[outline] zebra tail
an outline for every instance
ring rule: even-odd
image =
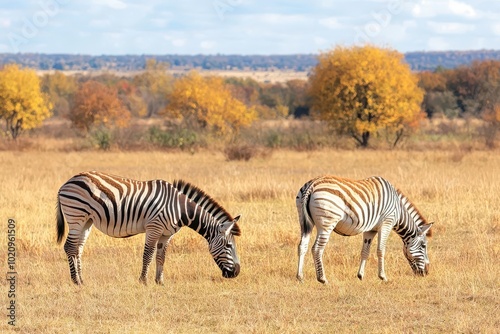
[[[60,203],[59,199],[59,195],[58,197],[56,206],[57,234],[57,243],[60,244],[63,238],[65,231],[65,224],[64,217],[62,212]]]
[[[302,206],[300,212],[300,216],[299,221],[300,219],[301,230],[303,235],[308,235],[312,232],[314,225],[311,216],[310,217],[309,206],[310,196],[312,191],[311,186],[307,188],[303,194],[302,199]]]

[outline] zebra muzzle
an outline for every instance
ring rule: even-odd
[[[223,277],[228,278],[233,278],[237,277],[240,271],[240,266],[239,264],[235,264],[234,267],[234,269],[232,270],[223,269]]]

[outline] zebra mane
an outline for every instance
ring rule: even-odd
[[[396,188],[396,189],[398,196],[406,209],[411,216],[417,223],[419,227],[428,223],[424,216],[422,215],[418,209],[409,199],[409,198],[404,195],[400,190]],[[428,236],[431,236],[429,230]]]
[[[234,219],[218,202],[209,195],[202,190],[196,186],[183,180],[174,180],[173,187],[186,196],[191,200],[196,203],[213,216],[217,221],[220,224]],[[235,223],[231,230],[233,235],[240,235],[241,231],[237,223]]]

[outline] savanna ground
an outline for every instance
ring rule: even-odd
[[[309,73],[306,71],[284,70],[275,69],[267,71],[257,70],[203,70],[197,69],[201,75],[208,76],[220,76],[225,78],[229,77],[236,78],[250,78],[259,82],[269,82],[274,83],[279,82],[283,83],[287,81],[296,79],[307,80]],[[124,72],[114,71],[70,71],[61,71],[66,75],[78,75],[76,74],[95,76],[112,73],[113,75],[129,77],[140,73],[143,71],[128,71]],[[170,69],[167,73],[177,77],[187,73],[191,70],[178,70]],[[37,74],[41,76],[54,73],[57,71],[51,70],[37,70]]]
[[[499,304],[500,270],[498,263],[500,252],[500,155],[498,151],[457,150],[451,151],[360,150],[356,151],[328,150],[301,152],[280,150],[248,161],[229,161],[219,152],[169,153],[156,151],[142,152],[72,152],[0,151],[0,199],[2,231],[0,259],[3,275],[6,271],[7,218],[16,219],[17,252],[16,267],[18,273],[16,330],[25,333],[209,333],[334,333],[339,332],[418,333],[494,333],[500,328]],[[123,239],[112,239],[94,228],[83,252],[84,287],[76,287],[70,280],[67,261],[62,246],[56,244],[55,201],[58,188],[74,174],[91,168],[138,179],[160,178],[171,181],[183,178],[201,187],[227,208],[233,215],[242,214],[240,223],[242,234],[237,241],[242,270],[236,279],[224,279],[209,254],[205,240],[190,229],[184,229],[174,237],[167,252],[164,287],[154,285],[154,261],[149,275],[150,285],[144,286],[137,282],[141,266],[144,235]],[[429,247],[430,275],[424,278],[414,277],[402,252],[402,243],[394,232],[389,239],[386,260],[387,283],[377,279],[375,248],[368,263],[364,282],[356,279],[361,247],[361,236],[346,238],[334,234],[325,252],[325,269],[331,284],[324,286],[316,281],[310,251],[306,257],[305,282],[301,284],[295,280],[299,229],[294,201],[297,191],[309,178],[326,173],[355,178],[381,174],[402,190],[435,225]],[[8,284],[2,279],[0,284],[1,332],[11,328],[7,323]]]

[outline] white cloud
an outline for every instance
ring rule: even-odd
[[[328,40],[324,38],[319,36],[315,36],[313,39],[313,40],[315,44],[316,45],[321,47],[326,45],[328,44]]]
[[[441,34],[459,34],[468,32],[476,30],[475,29],[475,25],[471,24],[467,24],[452,22],[428,22],[428,26],[432,28],[436,33]]]
[[[182,47],[186,45],[187,40],[184,38],[176,37],[168,35],[164,35],[163,38],[168,41],[175,47]]]
[[[412,36],[408,32],[408,30],[414,28],[418,27],[416,20],[406,20],[401,23],[396,23],[392,24],[386,29],[382,31],[382,37],[391,44],[395,44],[402,41],[408,40]]]
[[[122,33],[116,32],[107,32],[103,34],[105,37],[115,41],[115,42],[122,39]]]
[[[500,23],[496,23],[491,25],[491,29],[495,35],[500,36]]]
[[[339,23],[337,18],[333,17],[329,17],[329,18],[320,19],[319,22],[319,24],[329,29],[335,29],[343,27],[341,26],[343,25]]]
[[[111,22],[109,20],[105,19],[94,19],[96,20],[92,20],[89,22],[89,26],[99,28],[107,27],[111,26]]]
[[[299,14],[283,14],[267,13],[262,14],[257,14],[255,18],[259,21],[264,23],[271,24],[277,24],[281,25],[290,24],[299,24],[307,21],[306,16]]]
[[[12,52],[11,48],[10,46],[6,44],[1,44],[0,42],[0,51],[5,52]]]
[[[472,18],[476,18],[480,15],[472,6],[464,2],[454,0],[440,1],[421,0],[412,6],[410,11],[413,16],[417,18],[428,18],[435,17],[441,15],[449,15],[472,19]]]
[[[164,19],[154,18],[156,19],[151,19],[150,22],[156,27],[162,28],[166,27],[169,21],[170,20]]]
[[[437,15],[437,6],[439,6],[439,3],[435,3],[433,7],[430,2],[426,0],[421,0],[413,4],[413,6],[410,11],[413,16],[419,18],[424,18],[433,17]]]
[[[186,40],[184,39],[173,39],[171,42],[173,46],[177,47],[181,47],[186,45]]]
[[[58,13],[50,18],[50,24],[24,47],[23,51],[32,52],[42,45],[46,51],[96,54],[115,53],[168,53],[173,51],[186,54],[207,53],[275,54],[304,53],[313,53],[337,44],[352,44],[362,32],[367,39],[381,45],[388,45],[401,51],[458,49],[497,48],[500,43],[500,1],[444,0],[380,0],[334,1],[328,0],[257,2],[253,0],[220,0],[232,6],[232,10],[226,13],[224,21],[219,20],[212,4],[213,0],[201,0],[170,2],[158,0],[143,1],[133,0],[93,0],[87,1],[65,0]],[[34,14],[41,10],[39,4],[50,0],[8,1],[0,5],[0,30],[21,33],[26,19],[31,20]],[[6,35],[0,35],[0,45],[10,45]],[[103,34],[108,31],[118,32],[122,35]],[[395,11],[395,6],[401,10]]]
[[[320,6],[318,7],[327,8],[335,8],[335,2],[330,0],[319,0],[321,1],[317,1],[317,4]]]
[[[456,15],[459,16],[467,18],[474,18],[478,15],[477,14],[476,10],[471,6],[463,2],[453,0],[449,0],[447,5],[451,13]]]
[[[98,5],[101,5],[109,7],[113,9],[124,9],[128,7],[127,4],[120,0],[93,0],[94,3]]]
[[[11,26],[11,20],[7,18],[0,18],[0,27],[7,28]]]
[[[214,48],[216,44],[214,41],[206,40],[205,40],[200,43],[200,47],[205,50],[209,50]]]
[[[451,45],[447,42],[446,42],[444,38],[440,37],[430,37],[428,40],[426,49],[430,51],[436,51],[449,50]]]

